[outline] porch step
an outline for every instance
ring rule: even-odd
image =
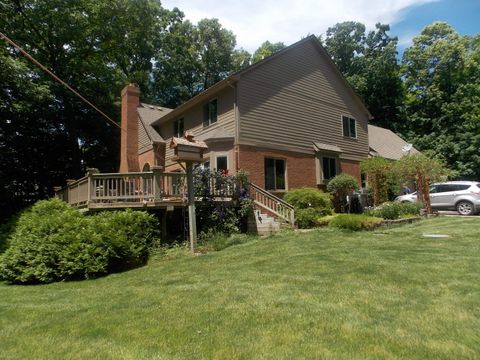
[[[248,232],[253,233],[260,235],[271,235],[276,233],[280,231],[281,227],[281,223],[273,217],[261,212],[260,210],[254,210],[253,215],[249,218],[248,225]]]

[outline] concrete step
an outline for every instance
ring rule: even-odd
[[[249,232],[254,233],[261,235],[271,235],[280,231],[281,227],[281,223],[273,217],[261,212],[260,210],[256,209],[252,217],[248,221],[248,226]]]

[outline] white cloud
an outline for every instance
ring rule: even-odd
[[[162,5],[167,8],[177,7],[185,13],[186,18],[195,23],[204,18],[218,18],[223,26],[233,32],[237,39],[237,46],[252,52],[262,43],[267,40],[274,42],[281,41],[288,45],[309,34],[322,34],[331,26],[338,22],[352,20],[364,23],[370,30],[378,22],[393,24],[401,20],[406,10],[414,6],[436,1],[438,0],[263,0],[163,0]]]

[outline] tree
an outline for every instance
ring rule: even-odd
[[[255,63],[262,60],[267,57],[270,56],[286,47],[284,43],[282,42],[272,43],[268,41],[265,41],[265,42],[261,44],[259,48],[255,51],[252,57],[252,63]]]
[[[153,83],[151,84],[156,102],[168,107],[174,108],[199,93],[203,88],[201,81],[201,66],[199,56],[199,47],[197,42],[195,41],[197,29],[189,20],[183,21],[183,14],[178,9],[174,9],[177,15],[175,21],[170,27],[168,32],[162,35],[162,46],[156,50],[155,59],[155,67],[153,71]]]
[[[422,153],[416,153],[418,154],[405,155],[395,163],[395,170],[404,180],[415,181],[417,188],[417,201],[422,202],[428,214],[432,213],[430,198],[430,186],[432,182],[445,178],[449,175],[449,171],[444,162],[440,159],[436,157],[426,155]]]
[[[199,45],[200,62],[202,74],[203,89],[206,89],[212,85],[226,77],[232,71],[232,54],[236,44],[236,39],[234,34],[230,31],[223,28],[217,19],[202,19],[197,26],[197,41]]]
[[[54,1],[41,0],[33,1],[11,1],[0,2],[0,29],[47,67],[113,118],[118,118],[119,110],[117,99],[121,89],[125,83],[134,82],[147,86],[154,46],[159,46],[159,33],[163,32],[169,23],[170,13],[163,10],[156,0],[121,0],[105,1],[83,0],[72,2],[64,0]],[[15,169],[8,170],[2,180],[7,186],[18,187],[19,181],[30,181],[31,185],[22,185],[24,189],[15,193],[15,201],[22,204],[36,198],[42,198],[52,193],[52,180],[59,186],[67,178],[79,178],[87,166],[98,167],[107,171],[117,170],[119,129],[110,125],[95,111],[87,106],[67,90],[30,63],[25,62],[16,51],[2,43],[2,58],[8,57],[16,62],[3,70],[12,72],[2,77],[2,84],[10,89],[0,92],[0,103],[10,104],[8,118],[2,118],[1,138],[13,136],[15,141],[6,140],[12,157],[10,163]],[[21,176],[21,169],[29,169],[30,180]],[[8,84],[3,82],[9,75],[13,76]],[[42,84],[42,92],[34,84]],[[48,97],[39,97],[41,93],[48,93]],[[30,89],[21,86],[22,80]]]
[[[407,91],[406,110],[408,120],[402,128],[402,133],[420,149],[430,149],[442,156],[459,177],[478,178],[480,174],[480,157],[478,153],[480,146],[480,36],[471,37],[461,36],[447,23],[437,22],[425,27],[420,35],[413,39],[413,45],[405,51],[403,58],[403,74]]]
[[[404,93],[403,86],[400,76],[400,68],[396,58],[397,37],[389,37],[390,25],[377,23],[375,30],[366,33],[364,24],[349,21],[337,24],[327,30],[326,37],[324,43],[326,49],[339,69],[363,100],[373,116],[372,123],[384,127],[396,130],[403,119],[403,107]]]
[[[183,20],[184,14],[177,9],[173,10],[172,24],[166,33],[161,36],[161,46],[157,50],[155,56],[155,68],[153,72],[153,82],[152,86],[156,102],[168,107],[176,107],[227,76],[231,73],[249,65],[250,61],[250,54],[243,49],[235,50],[236,39],[232,32],[223,28],[217,19],[203,19],[196,26],[187,20]]]
[[[360,166],[362,172],[367,174],[368,178],[368,185],[372,188],[373,194],[373,202],[374,206],[378,206],[384,202],[388,200],[388,186],[389,181],[388,180],[393,168],[393,163],[385,158],[379,157],[371,157],[361,162]]]

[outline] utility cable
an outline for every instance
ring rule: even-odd
[[[121,126],[102,111],[92,103],[84,97],[69,85],[61,79],[46,67],[43,65],[27,52],[13,41],[1,32],[0,33],[0,38],[4,39],[8,43],[14,47],[28,59],[40,68],[49,75],[55,80],[60,83],[66,88],[72,92],[85,103],[95,110],[105,118],[111,123],[117,127],[121,129]]]

